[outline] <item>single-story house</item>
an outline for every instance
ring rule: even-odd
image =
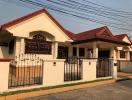
[[[23,86],[31,85],[36,86],[36,84],[47,86],[62,84],[73,81],[80,81],[78,80],[86,81],[95,80],[99,78],[112,76],[115,77],[117,76],[116,72],[116,68],[117,64],[116,61],[119,56],[119,50],[120,52],[120,58],[124,57],[122,52],[126,51],[127,54],[130,49],[131,41],[127,35],[118,35],[114,36],[108,28],[107,26],[102,27],[87,31],[76,34],[67,30],[55,20],[51,14],[45,9],[40,10],[25,16],[4,24],[5,25],[1,25],[0,34],[0,62],[2,62],[2,65],[0,69],[6,68],[4,74],[7,73],[5,77],[1,75],[0,79],[4,79],[7,80],[0,84],[0,91],[9,91],[14,87],[18,87],[22,89]],[[128,54],[127,56],[131,57]],[[128,57],[125,58],[128,59]]]

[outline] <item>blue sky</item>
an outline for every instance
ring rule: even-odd
[[[21,5],[10,3],[8,0],[4,0],[4,1],[0,0],[0,23],[1,25],[7,22],[20,17],[37,10],[41,8],[34,7],[30,5],[31,6],[27,5],[23,6]],[[104,25],[91,22],[90,21],[78,18],[67,15],[61,14],[57,12],[51,11],[49,12],[54,16],[57,21],[67,29],[73,32],[79,33],[80,32],[85,31],[99,27],[104,26]],[[131,12],[132,14],[132,0],[88,0],[105,6],[107,6],[115,9],[122,10],[129,12]],[[113,28],[108,26],[113,33],[114,34],[119,34],[128,33],[126,34],[131,35],[132,33],[132,31],[121,30],[119,29]],[[7,1],[9,2],[4,2]],[[131,23],[130,21],[129,23]]]

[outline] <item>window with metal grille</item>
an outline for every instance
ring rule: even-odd
[[[120,53],[120,58],[125,58],[126,57],[125,52],[126,51],[121,50]]]
[[[85,55],[85,49],[83,48],[79,48],[79,56],[80,56],[84,57]]]
[[[75,47],[73,47],[73,56],[77,56],[77,48]]]
[[[29,53],[40,54],[51,54],[52,50],[52,42],[46,41],[46,38],[42,35],[38,34],[34,36],[33,35],[33,39],[26,39],[25,42],[25,53]]]

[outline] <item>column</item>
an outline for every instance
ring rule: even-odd
[[[116,56],[116,52],[113,46],[110,51],[110,58],[117,59]]]
[[[54,50],[53,57],[55,59],[57,59],[58,53],[58,42],[54,42],[54,46],[53,50],[54,48],[53,52]]]
[[[21,38],[20,43],[20,47],[21,45],[20,49],[20,53],[23,54],[25,53],[25,42],[24,38]]]
[[[77,57],[79,57],[79,46],[77,46]]]
[[[117,77],[117,65],[114,64],[117,63],[117,60],[111,59],[111,63],[112,71],[112,75],[113,79],[115,79],[116,81]]]
[[[97,43],[95,41],[93,44],[93,58],[98,58],[98,50]]]
[[[130,52],[128,51],[127,50],[126,55],[127,60],[130,60]]]
[[[86,47],[85,49],[85,58],[89,57],[88,56],[88,52]]]
[[[70,57],[72,57],[73,54],[72,53],[73,47],[71,46],[69,46],[68,55]]]
[[[21,44],[20,38],[16,38],[15,48],[14,52],[15,51],[14,53],[16,57],[17,56],[20,54],[21,49],[21,45],[20,42]]]

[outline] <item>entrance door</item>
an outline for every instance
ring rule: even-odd
[[[98,58],[109,58],[110,56],[110,51],[108,50],[100,50],[98,53]]]

